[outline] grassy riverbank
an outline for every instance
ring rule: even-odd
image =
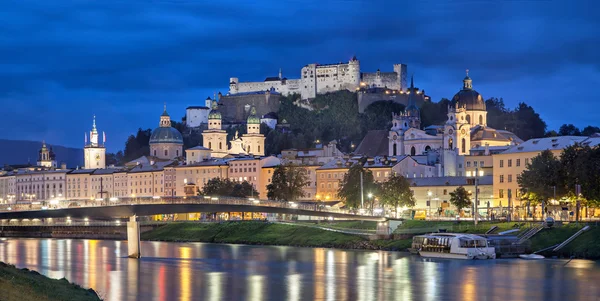
[[[548,252],[544,252],[541,254],[548,256],[556,256],[568,258],[572,256],[575,258],[581,258],[599,260],[600,258],[600,225],[590,225],[590,229],[582,234],[569,244],[560,250],[554,253]],[[543,230],[531,239],[531,247],[532,251],[540,250],[561,243],[581,229],[584,226],[580,224],[569,224],[564,226]]]
[[[305,247],[320,247],[350,249],[378,249],[403,251],[410,246],[410,241],[404,240],[378,240],[370,241],[366,238],[356,235],[334,232],[306,226],[260,222],[225,222],[208,224],[198,223],[175,223],[166,225],[142,234],[141,239],[147,240],[190,242],[232,243],[237,244],[268,245],[279,245]]]
[[[33,300],[37,301],[72,300],[82,301],[93,300],[101,300],[93,290],[87,290],[75,284],[70,283],[65,278],[58,280],[49,278],[36,272],[25,269],[19,269],[13,266],[0,262],[0,300],[5,301],[13,301],[11,300],[26,301]]]

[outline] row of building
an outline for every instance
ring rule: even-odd
[[[221,113],[216,100],[210,100],[211,109],[207,116],[208,126],[203,132],[203,144],[183,151],[183,135],[173,127],[165,107],[158,126],[152,133],[150,139],[150,155],[141,157],[119,167],[106,167],[104,140],[100,143],[95,121],[89,134],[90,139],[85,139],[83,168],[70,169],[65,166],[58,167],[52,149],[43,144],[40,150],[38,164],[3,171],[0,177],[0,203],[5,203],[64,200],[80,201],[115,200],[124,198],[177,197],[196,195],[210,179],[217,178],[251,182],[259,193],[258,198],[265,199],[274,169],[281,164],[293,164],[306,168],[311,183],[304,188],[304,201],[337,201],[340,182],[353,164],[361,164],[372,172],[376,181],[382,182],[395,174],[408,178],[417,201],[416,209],[451,212],[450,193],[461,185],[473,194],[477,193],[482,210],[489,208],[521,207],[517,177],[526,167],[530,160],[544,150],[550,150],[558,156],[564,148],[576,143],[600,145],[600,137],[575,137],[569,136],[533,139],[524,142],[512,132],[493,129],[487,125],[487,112],[483,98],[472,86],[472,79],[466,74],[462,87],[453,98],[456,105],[448,108],[448,117],[445,124],[421,128],[418,92],[412,79],[407,91],[408,103],[404,111],[391,116],[392,126],[389,130],[370,131],[352,154],[342,154],[334,141],[309,149],[289,149],[276,156],[265,156],[264,137],[260,132],[260,119],[251,105],[246,121],[247,133],[228,141]]]

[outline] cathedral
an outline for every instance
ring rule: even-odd
[[[458,155],[469,155],[471,148],[477,148],[483,146],[502,146],[522,143],[522,140],[509,131],[497,130],[487,126],[487,113],[484,99],[477,91],[472,88],[472,80],[468,75],[468,70],[467,75],[463,80],[463,88],[455,94],[453,100],[456,106],[448,108],[447,121],[443,126],[430,126],[424,129],[420,129],[420,112],[416,105],[415,96],[416,92],[412,78],[409,90],[409,102],[404,112],[392,115],[392,127],[388,133],[389,147],[388,155],[392,156],[401,155],[420,155],[433,150],[444,150],[454,152]]]
[[[208,129],[203,131],[203,146],[211,151],[211,156],[217,158],[222,158],[228,156],[253,155],[264,156],[264,145],[265,137],[260,132],[260,118],[257,116],[255,107],[251,106],[250,113],[247,119],[247,129],[246,134],[239,136],[237,131],[232,141],[230,141],[231,147],[228,147],[226,131],[222,127],[222,116],[219,110],[216,100],[212,101],[212,109],[208,116]]]
[[[183,138],[181,133],[176,129],[172,127],[170,117],[166,109],[166,103],[163,112],[160,117],[159,127],[153,130],[149,140],[151,156],[161,159],[170,160],[183,156]]]

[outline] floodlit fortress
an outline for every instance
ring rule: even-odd
[[[354,56],[348,63],[330,64],[309,64],[303,67],[301,70],[299,79],[288,79],[282,76],[281,69],[279,75],[274,77],[267,77],[263,82],[239,82],[238,77],[230,78],[229,91],[229,95],[252,92],[263,91],[268,91],[277,92],[283,95],[300,94],[302,99],[306,99],[315,98],[317,94],[321,94],[343,90],[355,91],[362,87],[385,88],[396,90],[403,90],[407,88],[407,66],[404,64],[393,64],[393,72],[382,72],[379,70],[369,73],[361,72],[359,60]]]

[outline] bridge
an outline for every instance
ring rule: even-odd
[[[72,219],[99,220],[129,218],[127,230],[129,257],[140,258],[140,234],[138,216],[146,216],[166,214],[210,212],[237,212],[270,213],[286,215],[299,215],[338,219],[373,221],[379,222],[378,233],[387,233],[388,223],[386,217],[361,214],[345,210],[314,204],[268,201],[238,198],[194,197],[164,199],[160,198],[128,199],[116,201],[84,202],[63,201],[54,204],[49,208],[33,209],[34,204],[4,205],[0,210],[0,220],[4,225],[6,221],[16,220],[49,219]]]

